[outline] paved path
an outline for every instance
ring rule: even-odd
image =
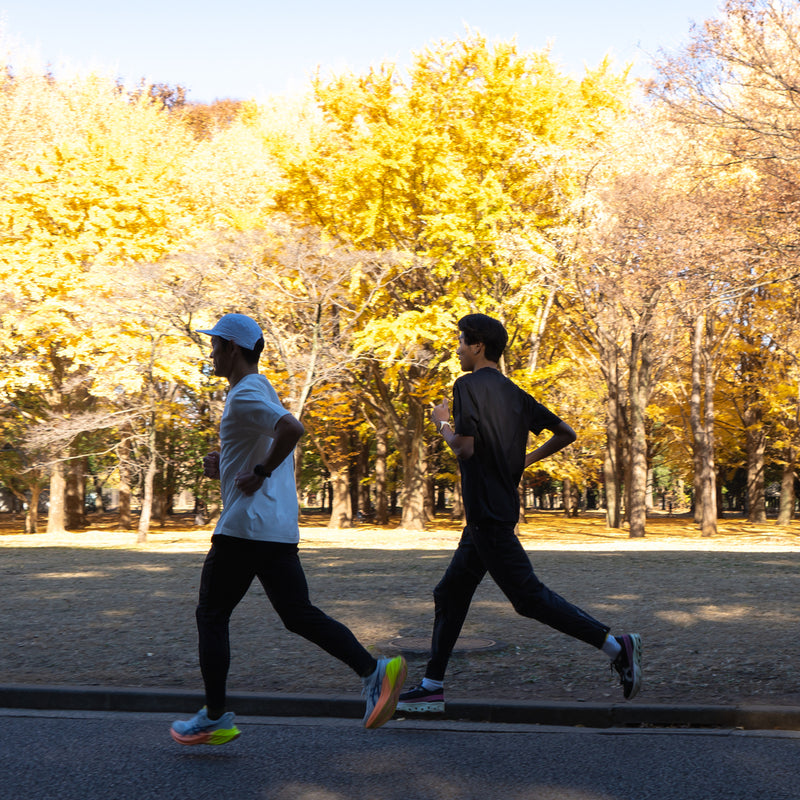
[[[589,729],[477,723],[392,721],[378,731],[365,731],[356,721],[339,719],[243,717],[238,720],[243,737],[222,747],[182,747],[172,742],[167,730],[173,715],[143,713],[0,710],[0,772],[5,796],[22,800],[181,800],[230,797],[239,800],[571,800],[798,800],[800,796],[800,733],[705,730]]]

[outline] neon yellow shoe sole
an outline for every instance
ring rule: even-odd
[[[407,673],[407,665],[404,657],[398,656],[393,658],[386,664],[379,697],[370,715],[364,724],[367,729],[374,729],[380,727],[388,721],[394,713]]]

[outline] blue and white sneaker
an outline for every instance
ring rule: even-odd
[[[404,656],[398,656],[390,659],[386,658],[378,658],[378,666],[371,676],[363,679],[363,687],[362,694],[366,700],[366,709],[363,721],[364,726],[369,729],[378,728],[390,719],[394,713],[400,692],[407,673],[407,666]]]
[[[240,732],[234,723],[234,712],[227,712],[217,720],[210,720],[207,715],[207,710],[204,706],[196,715],[189,720],[185,721],[180,720],[173,722],[170,731],[173,739],[177,742],[184,745],[196,745],[200,744],[219,745],[232,741],[240,736]]]
[[[637,634],[628,634],[615,637],[622,649],[620,653],[612,663],[611,666],[619,675],[625,699],[632,699],[640,690],[642,678],[641,656],[642,650],[641,637]]]

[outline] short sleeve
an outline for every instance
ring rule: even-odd
[[[546,429],[551,430],[562,422],[561,418],[533,398],[529,396],[529,402],[528,416],[529,420],[528,427],[536,436],[540,434],[542,430]]]
[[[474,398],[463,380],[459,379],[454,383],[453,392],[454,429],[456,434],[471,437],[477,436],[480,417]]]
[[[289,413],[285,408],[267,399],[264,392],[257,387],[238,393],[233,400],[233,412],[240,426],[262,434],[273,436],[278,422],[281,418]]]

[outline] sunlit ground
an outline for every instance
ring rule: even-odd
[[[689,517],[652,517],[645,539],[630,539],[626,530],[608,530],[600,513],[569,518],[556,512],[531,515],[520,533],[539,577],[550,587],[611,626],[614,631],[637,631],[645,642],[646,684],[641,699],[655,703],[750,703],[800,706],[796,664],[800,663],[800,641],[796,636],[800,613],[800,523],[752,525],[739,518],[721,519],[717,536],[703,539]],[[162,529],[156,521],[144,544],[136,544],[136,531],[120,531],[115,516],[94,516],[88,529],[59,536],[18,534],[23,520],[0,515],[0,544],[4,591],[4,647],[0,649],[0,683],[69,684],[198,688],[195,617],[198,580],[213,528],[195,528],[191,515],[176,515]],[[302,558],[314,601],[378,653],[399,637],[428,640],[433,610],[432,590],[443,573],[460,535],[460,524],[441,516],[427,531],[405,531],[393,526],[360,525],[343,531],[325,528],[326,516],[306,513],[301,520]],[[486,579],[477,590],[463,633],[469,637],[485,637],[504,644],[502,650],[464,654],[454,659],[447,683],[454,698],[485,697],[616,702],[620,698],[614,675],[592,649],[544,626],[519,617],[494,583]],[[230,680],[231,691],[335,694],[359,690],[361,684],[327,654],[283,628],[256,581],[231,622],[236,649]],[[427,655],[409,656],[410,681],[421,675]]]
[[[750,523],[739,516],[719,519],[717,535],[704,538],[688,514],[672,516],[656,514],[648,518],[644,539],[631,539],[627,528],[609,529],[602,512],[589,512],[577,517],[567,517],[559,512],[528,513],[526,522],[520,526],[519,535],[527,549],[633,550],[668,549],[713,550],[725,549],[746,550],[800,548],[800,521],[794,520],[789,526],[778,526],[773,518],[762,524]],[[32,547],[53,546],[139,548],[158,551],[201,551],[206,549],[214,526],[197,527],[191,513],[172,515],[162,527],[157,521],[151,527],[144,544],[137,544],[135,531],[121,530],[114,514],[90,515],[87,528],[58,535],[40,533],[29,535],[20,533],[23,518],[5,514],[0,515],[0,547]],[[403,549],[440,550],[456,546],[463,524],[440,514],[423,532],[399,529],[400,519],[395,517],[388,526],[359,522],[346,529],[326,528],[327,515],[317,512],[305,512],[301,517],[301,542],[312,547],[352,547],[396,550]],[[41,528],[46,530],[46,519],[42,519]]]

